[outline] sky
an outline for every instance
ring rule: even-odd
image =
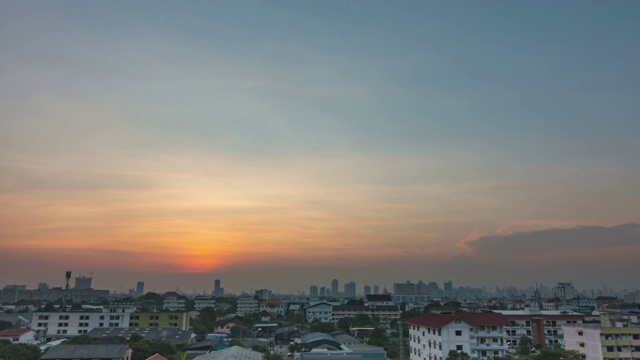
[[[265,288],[277,291],[308,291],[309,284],[328,286],[332,278],[364,284],[392,287],[394,282],[452,280],[455,286],[535,285],[571,281],[579,288],[638,288],[640,219],[640,3],[633,1],[268,1],[68,1],[0,1],[0,284],[63,285],[65,269],[76,275],[94,275],[94,288],[126,290],[143,280],[148,290],[211,291],[216,277],[229,292]]]

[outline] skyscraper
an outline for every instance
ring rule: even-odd
[[[311,285],[310,288],[310,297],[317,297],[318,295],[318,287],[315,285]]]
[[[356,283],[352,281],[344,284],[344,296],[347,298],[355,298],[356,296]]]
[[[372,294],[371,290],[371,286],[367,285],[365,285],[364,288],[364,294],[367,295],[368,295]]]
[[[339,283],[337,279],[333,279],[331,283],[331,296],[338,297],[339,297]]]
[[[380,289],[378,285],[374,285],[373,290],[373,294],[377,295],[380,294]]]
[[[326,292],[327,290],[323,285],[321,288],[320,286],[319,294],[321,297],[325,297],[326,296]]]
[[[142,281],[138,281],[136,287],[136,295],[140,296],[144,295],[144,282]]]
[[[221,282],[219,279],[215,279],[214,283],[213,296],[220,297],[224,295],[224,288],[221,287]]]

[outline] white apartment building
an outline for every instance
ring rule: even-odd
[[[495,312],[505,315],[509,321],[509,325],[505,327],[507,344],[512,348],[518,347],[518,342],[522,336],[526,336],[532,339],[534,344],[538,344],[544,347],[564,346],[564,334],[563,325],[569,325],[582,324],[584,321],[584,314],[571,311],[545,310],[496,310]]]
[[[168,297],[164,299],[163,304],[163,310],[176,311],[185,311],[186,309],[186,302],[184,299],[180,299],[176,297]]]
[[[237,301],[237,316],[245,316],[248,314],[256,313],[260,311],[259,308],[259,301],[251,297],[246,297],[244,298],[239,298]]]
[[[473,360],[484,360],[494,357],[504,357],[508,349],[505,340],[505,334],[504,327],[510,323],[504,315],[496,313],[465,313],[445,314],[429,313],[406,320],[409,327],[410,347],[410,360],[445,360],[451,350],[466,352]]]
[[[194,306],[195,310],[199,311],[207,307],[210,307],[215,309],[216,305],[216,303],[215,298],[203,297],[196,297],[194,302],[195,302]]]
[[[332,309],[334,304],[327,302],[319,302],[310,305],[305,308],[305,312],[306,318],[309,323],[313,322],[315,320],[325,323],[330,323],[332,320]]]
[[[276,316],[283,316],[287,315],[288,305],[287,303],[280,299],[269,299],[261,303],[259,308],[261,312],[266,311]]]
[[[81,334],[85,334],[90,330],[97,327],[116,327],[123,328],[129,326],[131,312],[110,313],[108,312],[71,312],[63,313],[57,312],[53,313],[47,312],[34,313],[32,324],[32,328],[39,337],[60,335],[65,336],[73,336]]]
[[[397,305],[373,305],[369,306],[351,305],[342,305],[338,306],[334,306],[332,310],[332,321],[335,325],[340,319],[347,317],[354,317],[359,314],[365,314],[371,317],[377,317],[380,321],[381,324],[389,324],[392,320],[400,318],[401,311]]]

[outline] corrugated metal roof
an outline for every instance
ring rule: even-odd
[[[123,357],[129,348],[129,345],[67,345],[61,344],[51,348],[43,355],[41,359],[102,359],[107,358],[114,359]]]
[[[193,360],[263,360],[263,354],[259,352],[249,349],[237,346],[233,346],[222,350],[216,351],[208,353],[203,355],[198,356]]]

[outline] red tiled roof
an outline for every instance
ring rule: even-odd
[[[145,360],[166,360],[168,359],[164,357],[158,353],[155,354]]]
[[[439,329],[453,321],[459,319],[475,326],[489,326],[493,325],[497,326],[510,324],[510,322],[506,316],[498,313],[488,312],[490,313],[461,313],[449,314],[427,313],[407,320],[405,323]]]
[[[0,331],[0,336],[20,336],[32,331],[34,331],[30,329],[7,329]]]

